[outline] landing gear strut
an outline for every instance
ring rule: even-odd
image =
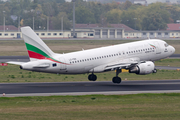
[[[97,76],[92,73],[92,74],[89,75],[88,78],[90,81],[96,81],[97,80]]]
[[[116,77],[113,77],[112,82],[115,83],[119,83],[117,84],[121,83],[121,78],[119,77],[118,76],[119,73],[121,73],[121,69],[117,69],[116,72]]]

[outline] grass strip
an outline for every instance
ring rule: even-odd
[[[170,93],[166,94],[165,93],[161,94],[148,94],[126,95],[96,95],[74,96],[60,96],[38,97],[18,97],[8,98],[4,97],[0,98],[0,115],[2,120],[7,120],[11,119],[16,120],[24,120],[24,119],[28,120],[33,119],[44,120],[48,119],[55,120],[59,119],[66,120],[90,120],[94,119],[103,120],[117,120],[121,119],[132,120],[167,120],[171,119],[176,120],[180,119],[180,93]]]
[[[65,82],[84,81],[88,81],[88,74],[67,75],[59,74],[54,74],[37,72],[33,72],[19,69],[19,66],[13,65],[9,65],[7,66],[0,66],[0,83],[15,83],[22,82],[20,83],[27,82]],[[165,80],[180,79],[180,71],[176,70],[159,70],[157,71],[159,72],[146,75],[138,75],[130,73],[120,73],[119,75],[122,79],[123,80]],[[112,79],[115,75],[115,71],[111,71],[111,72],[98,73],[96,74],[98,78],[97,81],[111,81]]]
[[[180,59],[161,59],[163,60],[155,61],[155,65],[158,66],[169,66],[176,67],[180,67]]]

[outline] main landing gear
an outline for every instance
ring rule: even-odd
[[[97,80],[97,76],[92,73],[92,74],[89,75],[88,78],[90,81],[96,81]]]
[[[116,77],[113,77],[112,81],[113,83],[117,83],[117,84],[121,83],[121,78],[119,77],[118,76],[119,73],[121,73],[121,69],[117,69],[116,72]]]
[[[121,69],[117,69],[116,72],[116,77],[113,77],[112,81],[113,83],[117,83],[117,84],[121,83],[121,78],[119,77],[118,76],[119,73],[121,73]],[[96,81],[97,80],[97,76],[92,73],[92,75],[91,73],[88,77],[89,81]]]

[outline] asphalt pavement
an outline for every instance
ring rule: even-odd
[[[2,97],[4,92],[4,95],[8,97],[21,96],[41,96],[62,95],[81,95],[98,94],[102,94],[106,95],[111,94],[127,94],[148,93],[168,93],[172,92],[175,93],[176,92],[180,93],[180,80],[157,80],[145,81],[141,80],[143,81],[123,81],[119,84],[115,84],[111,82],[97,82],[99,81],[93,82],[78,82],[50,83],[8,83],[0,84],[0,97]]]

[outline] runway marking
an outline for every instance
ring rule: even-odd
[[[180,90],[155,90],[157,91],[153,90],[155,91],[119,91],[111,92],[113,91],[101,92],[73,92],[57,93],[36,93],[20,94],[7,94],[4,96],[3,95],[2,93],[0,96],[1,97],[16,97],[29,96],[62,96],[73,95],[71,96],[78,95],[99,95],[97,94],[102,95],[121,95],[130,94],[134,94],[149,93],[180,93]]]
[[[177,84],[175,85],[180,84],[180,82],[175,82],[173,83],[167,82],[163,83],[127,83],[129,84],[123,83],[119,85],[165,85],[170,84],[168,85],[172,84],[171,85],[175,84]]]

